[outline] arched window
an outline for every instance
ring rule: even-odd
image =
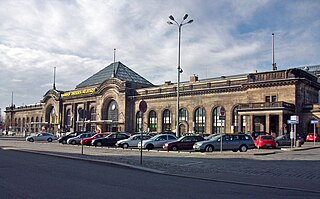
[[[109,104],[107,114],[107,119],[110,120],[114,121],[118,121],[118,114],[119,116],[118,111],[119,113],[118,109],[118,105],[116,101],[114,100],[112,100]]]
[[[56,122],[56,116],[54,107],[53,106],[50,112],[50,121],[49,119],[50,123],[51,124],[55,124]]]
[[[35,132],[34,125],[35,127],[34,122],[34,117],[31,117],[31,122],[30,126],[31,130],[31,133],[34,133]]]
[[[77,130],[80,131],[84,131],[84,124],[85,114],[85,110],[81,108],[79,110],[78,108],[77,121]]]
[[[96,111],[95,107],[92,107],[90,110],[90,121],[95,121],[96,119]],[[88,127],[92,133],[93,132],[96,130],[96,123],[92,123],[88,124],[91,126]]]
[[[149,112],[148,123],[150,133],[151,132],[156,132],[157,130],[157,116],[155,111],[153,110]]]
[[[35,128],[37,129],[35,129],[38,133],[40,130],[41,123],[40,125],[39,121],[39,117],[37,115],[36,119],[36,123]]]
[[[143,123],[142,112],[138,111],[136,114],[136,132],[142,132],[143,130]]]
[[[71,110],[69,109],[67,109],[66,114],[65,125],[65,129],[66,131],[70,131],[71,125],[72,123],[71,118],[72,120]]]
[[[201,133],[201,134],[205,133],[206,112],[205,111],[203,107],[200,107],[195,110],[194,121],[194,129],[195,133]]]
[[[27,117],[26,122],[26,132],[29,132],[30,134],[30,124],[29,117]]]
[[[181,108],[179,112],[179,121],[188,121],[188,113],[187,109],[183,108]]]
[[[238,125],[238,106],[236,106],[235,108],[234,106],[232,117],[232,121],[233,131],[234,133],[238,133],[239,130]]]
[[[163,114],[162,131],[171,131],[171,114],[170,110],[166,109],[167,110],[164,110]]]
[[[212,128],[213,126],[212,130],[214,134],[217,133],[224,133],[225,127],[225,119],[220,118],[220,113],[221,107],[219,106],[220,107],[216,107],[213,111],[213,116],[212,114],[213,121]],[[225,118],[225,115],[224,116]]]

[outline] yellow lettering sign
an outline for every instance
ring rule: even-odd
[[[78,95],[92,93],[96,91],[96,88],[91,88],[93,89],[89,89],[74,91],[72,91],[61,94],[62,97],[65,97]]]

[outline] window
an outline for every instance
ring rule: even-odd
[[[93,106],[90,110],[90,119],[89,117],[90,121],[95,121],[96,119],[96,110]],[[92,133],[93,132],[96,130],[96,124],[94,123],[90,123],[89,125],[89,129]]]
[[[183,108],[181,108],[179,112],[179,121],[188,121],[188,113],[187,109]]]
[[[206,113],[204,109],[205,108],[200,107],[196,109],[194,118],[194,122],[195,124],[194,129],[195,133],[205,133],[205,119],[206,119],[205,117]]]
[[[170,110],[166,109],[167,110],[164,110],[163,114],[163,118],[162,131],[171,131],[171,114]]]
[[[225,127],[225,120],[220,118],[220,113],[221,107],[216,107],[213,111],[213,116],[212,114],[213,122],[212,128],[213,132],[212,132],[213,134],[220,133],[224,133]]]
[[[237,106],[233,109],[232,122],[233,128],[233,132],[237,133],[238,131],[238,106]]]
[[[153,109],[151,112],[150,110],[148,121],[149,127],[149,131],[153,132],[157,131],[157,116],[155,111]]]
[[[276,96],[272,96],[272,102],[276,102],[277,101],[277,97]]]
[[[270,102],[270,96],[265,96],[265,101],[266,103]]]
[[[143,130],[143,123],[142,112],[138,111],[136,115],[136,132],[142,132]]]
[[[77,121],[77,130],[80,131],[84,131],[84,126],[85,114],[85,110],[81,108],[78,110]]]
[[[71,123],[71,116],[72,118],[71,114],[71,110],[69,108],[66,112],[66,116],[65,125],[66,131],[70,131],[72,121]]]

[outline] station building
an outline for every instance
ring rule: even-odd
[[[179,127],[181,133],[211,134],[216,133],[236,133],[241,132],[264,131],[278,136],[290,132],[290,126],[287,121],[293,116],[298,116],[297,133],[304,136],[307,132],[313,132],[313,127],[309,121],[320,118],[319,92],[320,88],[319,77],[320,65],[314,66],[287,69],[217,77],[213,78],[201,79],[196,75],[191,75],[189,81],[180,82],[180,96]],[[18,134],[28,134],[40,131],[44,129],[53,133],[75,131],[127,132],[131,133],[140,131],[149,132],[176,131],[177,83],[167,82],[161,85],[154,85],[150,82],[120,62],[116,62],[109,65],[76,86],[74,90],[62,91],[54,87],[45,93],[40,103],[26,106],[18,106],[12,105],[6,108],[6,130],[14,131]],[[144,114],[139,111],[139,104],[142,99],[147,103],[147,110]]]

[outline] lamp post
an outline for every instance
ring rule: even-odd
[[[170,25],[177,25],[178,27],[178,57],[177,76],[177,100],[176,119],[176,136],[179,137],[180,137],[179,126],[179,113],[180,93],[180,75],[183,71],[180,66],[180,60],[181,62],[180,55],[181,37],[181,27],[186,24],[192,23],[193,21],[194,20],[190,20],[187,22],[183,22],[188,18],[188,14],[185,14],[181,22],[179,23],[175,20],[173,16],[171,14],[169,17],[170,20],[167,23]]]

